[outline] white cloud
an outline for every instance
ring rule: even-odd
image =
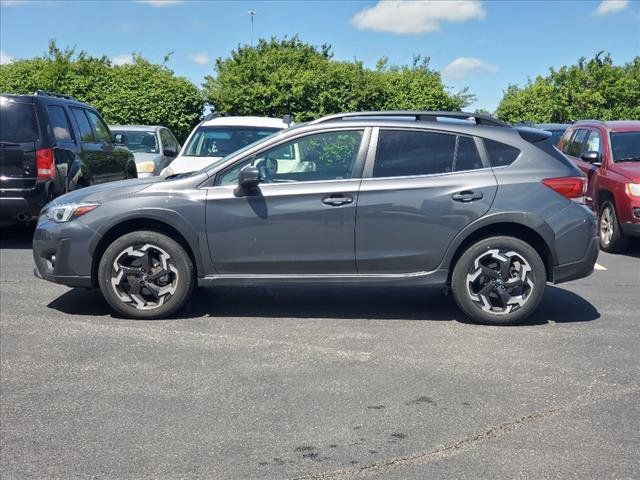
[[[498,72],[498,67],[490,64],[479,59],[471,57],[459,57],[454,60],[443,69],[442,74],[443,76],[453,80],[460,80],[471,76],[485,74],[494,74]]]
[[[195,52],[197,53],[192,53],[188,55],[188,58],[192,61],[200,65],[204,65],[209,63],[210,62],[210,58],[208,54],[204,52]]]
[[[15,59],[3,51],[0,51],[0,65],[2,65],[10,63]]]
[[[628,0],[602,0],[595,11],[595,15],[604,15],[613,14],[617,13],[626,8],[628,4]]]
[[[475,18],[482,19],[487,15],[479,0],[454,0],[450,1],[436,0],[425,0],[421,1],[407,0],[399,0],[395,1],[381,0],[375,6],[363,9],[352,18],[352,24],[362,30],[370,30],[400,34],[417,34],[438,31],[442,22],[464,22]]]
[[[111,58],[111,62],[115,65],[121,65],[130,64],[134,63],[134,58],[132,54],[122,54]]]
[[[145,3],[150,5],[154,7],[162,7],[174,5],[178,4],[183,3],[183,0],[138,0],[140,4],[141,3]]]

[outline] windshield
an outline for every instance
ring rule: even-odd
[[[636,161],[640,162],[640,131],[632,131],[630,132],[615,132],[610,134],[613,159],[614,162],[627,161]]]
[[[223,127],[207,126],[201,126],[196,131],[185,148],[183,156],[206,157],[224,157],[250,144],[263,139],[280,130],[277,128],[253,127],[235,127],[227,126]]]
[[[111,130],[114,135],[122,135],[124,143],[129,150],[133,152],[154,153],[158,153],[158,146],[155,133],[150,131]]]

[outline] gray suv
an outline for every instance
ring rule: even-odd
[[[278,132],[215,162],[204,170],[170,177],[125,181],[83,189],[53,200],[41,213],[33,241],[36,276],[70,286],[100,288],[106,300],[118,313],[134,318],[162,318],[179,311],[196,286],[287,284],[339,284],[436,285],[450,288],[460,309],[474,321],[490,324],[520,323],[538,307],[547,282],[558,283],[590,275],[599,252],[594,216],[582,203],[586,178],[548,141],[549,133],[529,128],[514,128],[489,116],[458,112],[401,112],[365,112],[333,115]]]

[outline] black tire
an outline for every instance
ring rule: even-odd
[[[527,243],[517,238],[505,236],[497,236],[481,240],[469,247],[458,260],[453,271],[451,287],[454,298],[458,306],[468,318],[477,323],[492,325],[511,325],[521,323],[535,311],[542,299],[546,283],[546,268],[539,254]]]
[[[181,245],[162,233],[153,231],[138,231],[123,235],[107,247],[99,263],[98,278],[100,289],[105,299],[114,310],[127,317],[142,319],[154,319],[165,318],[179,311],[189,299],[196,283],[192,261]],[[118,266],[116,270],[115,261]]]
[[[607,200],[600,204],[598,219],[598,233],[600,244],[600,248],[604,251],[610,253],[618,253],[626,250],[629,244],[629,238],[623,233],[616,214],[614,202]]]

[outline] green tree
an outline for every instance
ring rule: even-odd
[[[503,120],[511,122],[525,121],[544,122],[565,122],[588,118],[608,119],[640,119],[640,55],[625,65],[614,65],[610,55],[599,52],[591,59],[580,58],[575,65],[561,67],[559,70],[550,69],[549,74],[529,81],[523,86],[511,85],[506,90],[497,110],[497,115]]]
[[[305,121],[324,115],[346,111],[396,109],[446,109],[459,110],[473,98],[465,91],[455,94],[449,93],[442,83],[439,73],[429,70],[427,58],[416,57],[412,66],[388,66],[386,60],[380,60],[376,69],[367,69],[360,61],[337,61],[332,58],[330,46],[324,45],[317,47],[302,42],[296,37],[289,39],[261,39],[255,47],[241,46],[231,52],[230,57],[216,59],[215,76],[206,76],[204,84],[204,93],[207,100],[218,112],[239,115],[262,115],[278,117],[293,112],[296,121]]]
[[[171,128],[179,139],[185,139],[194,125],[198,123],[204,107],[204,100],[197,87],[185,78],[177,77],[166,66],[153,64],[138,55],[134,55],[134,63],[126,65],[113,65],[107,57],[92,57],[83,52],[76,53],[73,49],[59,49],[52,40],[47,55],[26,60],[21,60],[0,66],[0,91],[8,93],[32,93],[37,90],[46,90],[69,95],[96,108],[105,118],[108,123],[137,124],[161,124]]]

